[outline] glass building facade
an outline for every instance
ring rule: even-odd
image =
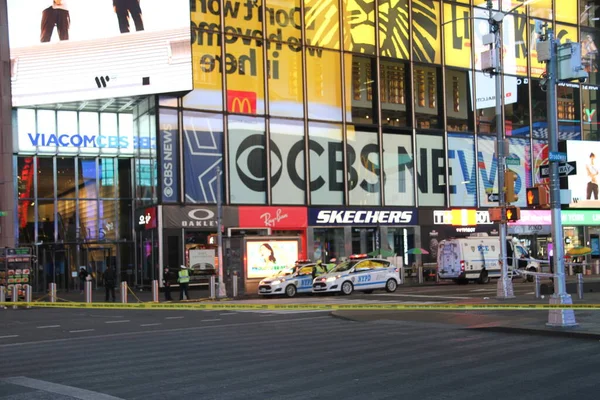
[[[207,244],[216,227],[185,224],[140,229],[139,216],[158,204],[165,216],[169,207],[205,207],[210,213],[218,198],[217,180],[221,181],[221,201],[233,211],[247,207],[289,207],[380,210],[416,208],[424,223],[401,226],[312,226],[310,220],[298,229],[288,227],[280,233],[305,235],[304,250],[308,258],[332,258],[389,247],[408,264],[416,259],[405,252],[411,247],[433,247],[444,234],[438,224],[451,209],[473,210],[474,220],[488,231],[494,231],[485,210],[498,205],[487,196],[498,191],[496,147],[495,92],[493,78],[481,70],[482,36],[489,32],[485,0],[265,0],[257,2],[201,0],[190,2],[193,91],[137,98],[121,111],[64,111],[48,108],[16,109],[16,128],[56,135],[66,130],[132,141],[129,152],[109,146],[89,155],[81,145],[75,154],[57,153],[45,138],[33,138],[30,150],[20,148],[14,160],[18,177],[18,244],[50,247],[49,258],[61,251],[72,260],[64,275],[81,263],[95,262],[94,253],[103,262],[114,262],[123,276],[133,276],[136,282],[157,278],[158,266],[182,264],[190,246]],[[495,9],[512,10],[503,20],[504,96],[503,120],[510,153],[506,163],[517,175],[518,206],[526,208],[525,188],[548,182],[539,171],[548,159],[546,93],[541,86],[546,65],[537,61],[535,23],[540,21],[553,28],[558,38],[582,43],[582,63],[589,74],[589,81],[558,84],[559,139],[598,141],[600,130],[597,117],[599,81],[597,41],[600,37],[600,0],[542,0],[514,9],[521,1],[494,1]]]

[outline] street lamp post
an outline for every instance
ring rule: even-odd
[[[226,290],[225,285],[223,279],[223,271],[224,267],[223,262],[223,242],[222,238],[223,232],[222,207],[221,178],[221,170],[220,166],[216,166],[216,180],[217,214],[217,223],[218,227],[217,238],[217,247],[218,269],[218,283],[217,298],[226,298]]]

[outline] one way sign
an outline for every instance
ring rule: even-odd
[[[573,162],[560,163],[558,167],[559,176],[565,176],[572,175],[577,173],[576,162],[572,161]],[[544,165],[540,167],[540,178],[548,178],[550,175],[550,165]]]

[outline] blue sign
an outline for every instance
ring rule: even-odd
[[[175,128],[167,129],[161,129],[160,134],[160,184],[162,196],[163,203],[170,203],[177,202],[179,197],[179,185],[178,156],[179,152],[178,133],[176,124]],[[169,128],[172,126],[168,125]]]
[[[339,209],[331,208],[309,208],[308,219],[309,226],[340,226],[344,225],[351,226],[373,226],[384,225],[388,226],[401,225],[417,225],[417,208],[371,208],[367,209],[359,208],[343,208]]]
[[[549,156],[548,158],[549,162],[566,162],[567,160],[567,154],[563,152],[551,152],[553,151],[549,152]]]

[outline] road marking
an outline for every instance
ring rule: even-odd
[[[12,338],[20,336],[18,335],[6,335],[4,336],[0,336],[0,339],[7,338]]]
[[[457,299],[462,300],[471,299],[471,297],[451,296],[429,295],[404,294],[397,294],[392,293],[388,294],[371,294],[374,296],[386,296],[405,297],[426,298],[430,298],[451,299]]]
[[[201,320],[201,322],[208,322],[221,321],[221,319],[203,319],[205,320]]]
[[[524,294],[528,295],[533,295],[536,293],[534,292],[529,292]]]
[[[59,325],[49,325],[45,326],[39,326],[35,328],[41,329],[52,328],[57,328],[61,326]]]
[[[169,320],[178,319],[182,319],[185,317],[183,316],[176,316],[172,317],[167,317],[164,319]]]
[[[153,326],[162,325],[162,323],[151,323],[147,324],[140,324],[141,327]]]
[[[472,289],[474,290],[470,290],[470,292],[494,292],[498,289]]]
[[[123,399],[102,393],[54,383],[46,381],[34,379],[23,376],[13,377],[3,379],[3,381],[11,384],[30,388],[32,389],[41,390],[45,392],[57,394],[70,397],[81,400],[123,400]]]
[[[94,331],[96,329],[83,329],[81,330],[74,330],[68,331],[71,333],[78,333]]]
[[[109,338],[144,335],[145,334],[169,333],[178,332],[186,332],[210,329],[231,328],[247,326],[261,325],[275,323],[280,323],[283,319],[276,319],[278,320],[266,321],[262,321],[239,323],[224,324],[218,325],[209,325],[184,328],[176,328],[157,330],[148,330],[129,332],[125,332],[109,334],[59,339],[53,339],[34,341],[5,344],[0,345],[0,348],[26,346],[38,344],[44,344],[66,342],[71,343],[78,340],[84,340],[97,339],[101,340]],[[325,319],[330,319],[330,316],[321,316],[317,317],[296,318],[291,320],[286,319],[283,321],[288,321],[292,322]]]
[[[123,323],[130,322],[130,320],[117,320],[113,321],[105,321],[106,324]]]
[[[218,315],[235,315],[239,313],[236,312],[232,312],[228,313],[221,313]]]

